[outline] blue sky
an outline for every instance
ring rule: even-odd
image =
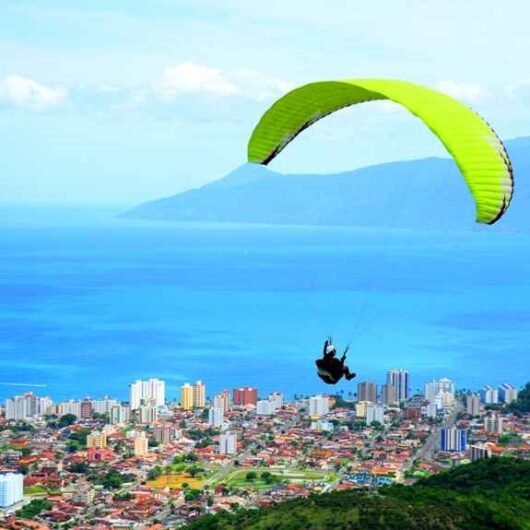
[[[442,89],[476,108],[504,138],[530,135],[529,5],[524,0],[444,2],[438,0],[320,1],[303,0],[256,2],[249,0],[75,0],[19,0],[0,2],[0,134],[3,140],[0,152],[0,202],[134,203],[171,194],[217,179],[244,162],[247,138],[264,109],[288,89],[311,80],[370,76],[402,78]],[[391,104],[371,103],[327,118],[302,135],[272,165],[273,170],[297,172],[329,172],[347,170],[372,163],[443,154],[443,149],[421,124]]]

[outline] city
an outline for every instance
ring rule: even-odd
[[[291,402],[272,390],[264,399],[256,388],[245,387],[222,391],[207,400],[205,384],[201,381],[181,386],[180,403],[166,403],[163,379],[136,380],[129,387],[129,402],[119,402],[113,398],[71,400],[58,403],[30,392],[7,399],[0,426],[0,511],[5,528],[89,528],[161,528],[182,526],[204,514],[241,507],[263,507],[294,497],[335,490],[377,487],[395,482],[412,485],[417,479],[462,464],[495,455],[510,455],[530,459],[530,415],[510,412],[510,406],[517,402],[518,390],[511,385],[485,386],[476,393],[455,390],[455,384],[446,377],[426,383],[422,394],[411,395],[409,371],[401,369],[388,371],[384,386],[368,381],[358,382],[356,395],[296,396]]]

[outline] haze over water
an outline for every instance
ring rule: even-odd
[[[366,379],[383,382],[387,368],[405,367],[411,371],[413,390],[432,377],[451,376],[458,385],[470,388],[507,381],[520,386],[529,379],[530,318],[529,235],[471,231],[467,233],[356,230],[349,228],[318,228],[150,224],[116,219],[103,211],[42,210],[37,219],[28,217],[27,211],[3,208],[0,219],[0,383],[45,384],[46,388],[0,385],[0,399],[29,389],[58,399],[108,394],[125,400],[129,383],[136,378],[159,377],[167,380],[169,398],[178,397],[178,387],[184,382],[202,378],[209,392],[246,384],[258,386],[263,394],[271,390],[305,394],[330,391],[315,375],[314,361],[327,334],[333,334],[340,347],[351,341],[350,364],[358,379],[335,388],[355,392],[357,382]]]

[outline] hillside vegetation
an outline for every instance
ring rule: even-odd
[[[296,499],[261,510],[243,510],[233,513],[223,513],[203,517],[187,526],[187,530],[303,530],[347,530],[365,529],[450,530],[462,529],[469,530],[519,530],[530,529],[530,462],[514,459],[494,458],[462,466],[450,471],[424,479],[412,486],[396,485],[381,489],[379,494],[365,493],[358,491],[334,492],[304,499]]]

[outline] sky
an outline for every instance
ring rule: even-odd
[[[436,0],[313,1],[309,0],[188,0],[4,0],[0,5],[0,203],[132,204],[169,195],[219,179],[245,162],[247,141],[261,114],[281,95],[298,85],[317,80],[363,77],[384,77],[405,79],[443,90],[473,107],[491,123],[503,139],[530,135],[529,3],[524,0],[447,2]],[[332,173],[386,161],[446,155],[440,144],[420,122],[392,104],[374,102],[334,114],[303,133],[270,167],[277,171]]]

